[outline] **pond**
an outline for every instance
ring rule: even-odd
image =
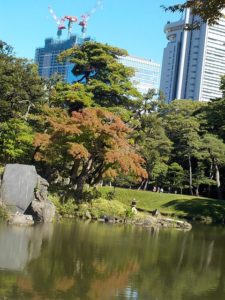
[[[12,227],[0,223],[0,300],[14,299],[56,299],[87,300],[125,300],[129,299],[150,300],[188,299],[215,300],[225,299],[225,228],[217,226],[195,225],[191,231],[187,232],[164,229],[146,229],[133,226],[115,225],[96,223],[87,223],[80,221],[65,221],[61,223],[42,225],[27,228],[21,227]]]

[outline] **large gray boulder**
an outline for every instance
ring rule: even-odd
[[[1,187],[1,194],[2,202],[6,205],[8,210],[14,213],[17,212],[24,213],[29,205],[34,199],[34,190],[37,185],[38,179],[36,170],[34,166],[18,164],[7,164],[4,171]]]
[[[55,214],[55,206],[49,201],[42,202],[35,200],[34,200],[31,205],[33,210],[35,214],[34,218],[36,221],[40,221],[45,223],[49,223],[53,221]]]
[[[53,221],[55,214],[55,208],[54,204],[50,201],[48,199],[48,188],[49,184],[45,179],[38,175],[38,182],[34,193],[36,198],[32,201],[31,205],[28,210],[28,213],[31,213],[36,221],[38,221],[48,223]]]
[[[20,216],[25,213],[25,215],[31,215],[35,221],[46,222],[52,222],[54,218],[55,214],[55,207],[52,202],[48,200],[48,187],[49,185],[47,181],[37,174],[36,170],[34,166],[15,164],[7,164],[3,176],[2,185],[0,191],[2,201],[6,206],[11,213],[11,217],[10,220],[11,224],[19,224],[21,219],[21,224],[29,224],[27,217]]]

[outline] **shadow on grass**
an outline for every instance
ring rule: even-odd
[[[211,218],[213,222],[220,222],[224,223],[225,219],[225,201],[223,200],[203,199],[195,198],[191,199],[193,200],[178,199],[180,200],[173,200],[163,205],[163,207],[168,208],[172,208],[175,210],[185,214],[187,218],[198,220],[203,220],[210,217]]]

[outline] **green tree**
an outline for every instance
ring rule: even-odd
[[[182,12],[187,8],[191,8],[193,14],[201,16],[203,22],[207,22],[207,20],[210,25],[217,23],[218,19],[222,17],[223,17],[222,9],[224,9],[225,7],[225,1],[223,0],[188,0],[183,3],[181,3],[167,7],[163,6],[163,7],[166,11],[177,12]]]
[[[8,56],[12,56],[13,52],[13,48],[5,42],[1,40],[0,41],[0,57]]]
[[[68,83],[63,82],[59,82],[52,88],[50,93],[49,96],[49,105],[51,106],[65,108],[63,107],[67,107],[69,111],[77,111],[86,107],[90,107],[94,105],[93,99],[93,95],[92,93],[87,91],[86,86],[81,83],[68,84]]]
[[[22,163],[26,162],[30,162],[31,152],[32,154],[34,134],[32,129],[26,121],[19,119],[11,119],[6,122],[0,123],[0,159],[4,164],[9,163],[16,163],[20,162]]]
[[[215,134],[222,138],[225,142],[225,75],[221,80],[221,90],[223,94],[222,98],[214,99],[209,102],[208,106],[203,109],[203,117],[205,120],[205,126],[207,131],[213,134]]]
[[[142,114],[146,114],[152,112],[150,111],[155,111],[155,101],[153,99],[155,95],[156,97],[156,93],[155,89],[149,89],[147,93],[145,94],[144,94],[143,98],[143,102],[141,110],[140,115]]]
[[[172,147],[172,142],[168,138],[162,125],[162,120],[157,113],[152,113],[150,114],[145,114],[140,116],[139,121],[140,122],[134,134],[135,138],[135,142],[139,145],[141,154],[144,158],[146,162],[146,168],[150,180],[159,185],[163,184],[164,177],[167,171],[168,166],[167,165],[170,155]],[[147,185],[145,182],[145,188]]]
[[[203,104],[196,103],[192,101],[184,100],[175,100],[160,112],[165,117],[165,121],[166,131],[169,138],[174,144],[174,149],[173,154],[175,158],[174,160],[182,165],[186,162],[188,166],[189,178],[189,186],[190,194],[193,194],[193,163],[197,160],[202,159],[202,153],[201,151],[203,147],[200,136],[200,123],[198,119],[194,114],[201,106]]]
[[[163,108],[165,105],[165,98],[162,91],[160,90],[158,94],[157,93],[155,89],[149,89],[147,93],[143,95],[142,100],[142,104],[137,114],[136,112],[136,115],[140,117],[140,116],[144,114],[148,114],[153,112],[157,112],[158,110]]]
[[[217,189],[218,197],[220,199],[222,199],[221,186],[220,172],[220,168],[225,165],[225,145],[223,141],[216,136],[211,134],[206,134],[203,138],[203,143],[209,154],[209,158],[211,162],[215,172],[215,176]]]
[[[134,88],[130,80],[134,74],[134,70],[125,66],[118,61],[118,57],[129,54],[125,50],[114,47],[108,45],[95,42],[86,42],[80,46],[76,46],[63,52],[59,57],[59,61],[68,61],[74,64],[73,72],[75,76],[75,81],[87,84],[87,91],[92,93],[94,95],[93,100],[95,104],[105,107],[121,106],[126,108],[135,110],[140,104],[140,95],[136,88]]]
[[[184,170],[182,166],[175,162],[168,166],[167,176],[168,186],[173,189],[175,190],[179,188],[180,190],[181,195],[184,186],[185,178],[185,174]]]
[[[9,120],[10,118],[17,117],[27,119],[30,111],[43,96],[44,94],[44,86],[41,79],[38,74],[37,66],[29,62],[28,60],[14,57],[12,53],[12,48],[2,41],[0,44],[0,123]]]
[[[208,187],[212,187],[210,186],[215,185],[215,181],[210,175],[207,175],[207,164],[202,160],[201,160],[197,162],[197,167],[195,172],[193,175],[193,185],[195,188],[196,196],[199,196],[199,191],[200,185],[207,185]]]

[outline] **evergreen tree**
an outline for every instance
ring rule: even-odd
[[[193,194],[193,164],[198,160],[202,158],[202,152],[203,146],[201,141],[200,132],[200,123],[197,117],[194,116],[194,114],[201,104],[190,101],[184,100],[178,100],[174,101],[164,109],[160,113],[165,116],[165,121],[166,131],[169,137],[174,144],[173,159],[178,163],[185,167],[186,163],[188,167],[189,179],[189,186],[190,194]]]
[[[221,167],[225,166],[225,145],[222,140],[217,137],[217,136],[210,134],[206,134],[203,139],[204,145],[208,152],[210,160],[214,169],[216,182],[218,198],[222,199],[221,185],[220,170]]]
[[[79,46],[76,46],[63,52],[59,57],[59,61],[68,61],[74,64],[73,72],[75,76],[75,82],[85,83],[87,86],[87,92],[91,92],[94,96],[93,99],[94,103],[103,107],[114,107],[121,106],[135,111],[140,105],[141,94],[133,86],[130,80],[134,73],[134,69],[125,66],[118,60],[120,56],[129,55],[125,50],[95,42],[87,42]]]

